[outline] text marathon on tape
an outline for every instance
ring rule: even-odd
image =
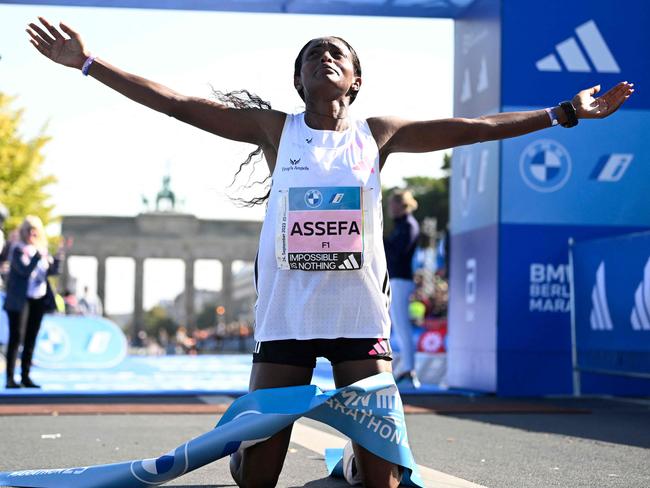
[[[247,446],[271,436],[303,416],[323,422],[337,429],[365,448],[391,462],[405,467],[413,485],[424,487],[419,474],[408,443],[401,400],[391,373],[381,373],[346,387],[324,393],[315,385],[261,390],[245,395],[234,402],[221,419],[215,429],[196,438],[157,458],[106,465],[61,469],[38,469],[0,473],[0,486],[48,488],[139,488],[162,484],[234,452],[243,444]]]

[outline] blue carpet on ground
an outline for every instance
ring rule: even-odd
[[[154,393],[158,395],[240,395],[247,392],[252,360],[251,354],[233,354],[228,355],[170,356],[128,356],[119,364],[111,368],[103,369],[53,369],[34,367],[32,371],[32,379],[43,387],[39,389],[4,389],[4,374],[0,380],[0,396],[15,395],[55,396],[68,395],[144,395]],[[330,364],[327,360],[319,359],[311,382],[326,390],[335,388]],[[403,394],[467,394],[467,392],[442,388],[436,385],[424,385],[419,390],[399,388]]]

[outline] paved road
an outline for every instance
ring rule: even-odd
[[[457,487],[477,485],[492,488],[539,488],[650,487],[650,401],[590,400],[543,400],[534,402],[541,407],[560,406],[579,413],[470,413],[443,415],[429,413],[406,415],[409,433],[415,457],[420,465],[458,478],[430,485],[437,487]],[[157,456],[212,428],[218,419],[215,415],[196,414],[180,415],[110,415],[0,416],[0,470],[74,466],[115,462]],[[328,427],[313,421],[300,421],[306,429],[318,429],[293,440],[279,487],[333,488],[346,486],[344,482],[327,478],[321,449],[331,438],[321,439],[319,433],[341,435]],[[233,486],[225,459],[184,476],[168,485],[187,488]],[[457,399],[431,399],[434,404],[473,404],[479,411],[483,402],[489,411],[498,410],[500,399]]]

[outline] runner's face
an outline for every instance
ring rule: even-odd
[[[351,90],[356,91],[360,88],[361,78],[354,73],[353,55],[344,43],[337,39],[330,38],[313,39],[303,54],[300,76],[295,79],[296,87],[304,90],[306,100],[322,94],[329,94],[333,91],[347,95]]]

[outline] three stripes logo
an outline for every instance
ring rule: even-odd
[[[373,348],[367,353],[371,356],[384,356],[391,353],[391,348],[389,342],[383,339],[379,339],[373,346]]]
[[[599,331],[612,330],[613,327],[606,294],[605,270],[605,266],[604,262],[601,262],[596,273],[596,282],[592,290],[591,299],[592,297],[592,308],[590,318],[591,329]]]
[[[630,317],[632,328],[637,331],[643,330],[648,332],[650,329],[650,257],[645,264],[643,278],[636,290],[634,297],[634,305]]]
[[[360,266],[358,262],[355,258],[354,253],[352,253],[348,255],[348,256],[338,267],[338,269],[343,270],[360,269]]]
[[[557,54],[552,53],[535,62],[537,70],[545,72],[560,72],[564,70],[569,72],[586,73],[594,71],[600,73],[620,73],[621,69],[597,26],[592,19],[574,29],[577,37],[573,36],[555,45]]]

